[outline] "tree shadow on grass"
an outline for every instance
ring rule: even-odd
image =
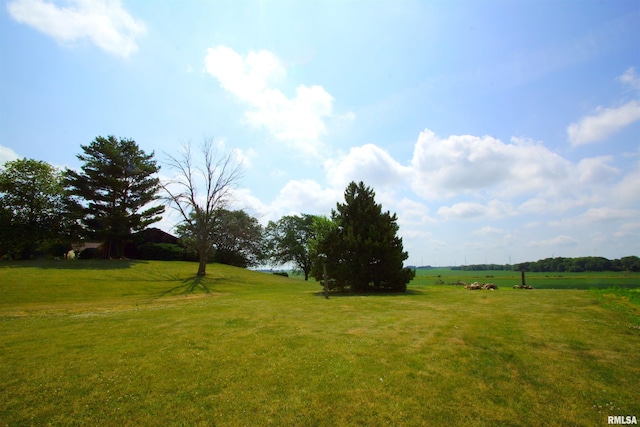
[[[175,295],[184,295],[193,294],[200,290],[207,294],[211,293],[209,286],[213,280],[215,282],[223,279],[221,278],[212,278],[204,276],[199,276],[195,275],[182,280],[180,280],[180,284],[167,290],[154,294],[150,299],[158,299],[166,296]],[[206,283],[203,279],[207,278]]]
[[[348,291],[329,291],[328,294],[329,298],[338,297],[397,297],[408,296],[423,295],[424,291],[409,289],[403,292],[379,291],[360,292]],[[314,297],[315,296],[325,297],[324,291],[313,292]]]

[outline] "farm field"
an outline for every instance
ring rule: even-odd
[[[489,426],[571,425],[606,426],[608,415],[640,415],[640,310],[637,297],[640,275],[629,273],[557,277],[548,273],[527,273],[527,282],[537,288],[531,291],[510,289],[521,280],[519,272],[474,272],[421,270],[406,294],[334,296],[325,301],[318,284],[220,265],[209,265],[206,278],[195,278],[196,264],[177,262],[89,261],[0,262],[0,425],[321,425],[456,425]],[[445,284],[452,280],[494,282],[501,288],[496,291],[469,291]],[[572,288],[615,286],[620,289],[578,290]]]
[[[640,287],[640,272],[595,272],[575,273],[567,272],[563,273],[549,272],[525,272],[526,284],[532,286],[536,289],[602,289],[611,287],[630,288]],[[454,284],[458,281],[486,283],[494,283],[501,288],[511,288],[515,285],[521,285],[521,271],[488,270],[484,271],[469,271],[453,270],[445,268],[435,268],[433,269],[418,269],[412,285]]]

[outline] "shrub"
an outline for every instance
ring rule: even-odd
[[[283,271],[281,272],[273,272],[274,275],[277,275],[285,277],[289,277],[288,273]]]
[[[184,249],[176,244],[162,243],[146,243],[139,246],[138,251],[137,258],[147,260],[156,260],[167,261],[182,260],[184,257]]]
[[[86,248],[79,252],[77,256],[77,258],[82,260],[99,259],[102,257],[102,250],[98,248]]]

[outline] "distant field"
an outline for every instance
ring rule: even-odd
[[[576,273],[540,273],[526,272],[525,276],[526,284],[538,289],[582,289],[618,287],[625,288],[635,288],[640,287],[640,272],[598,272]],[[501,287],[512,287],[521,283],[521,273],[517,271],[465,271],[446,269],[431,269],[427,270],[419,269],[412,285],[454,284],[460,280],[467,282],[494,283]]]
[[[638,276],[620,274],[574,275],[527,274],[533,292],[510,289],[521,280],[518,272],[420,271],[406,294],[320,297],[318,284],[219,265],[209,265],[209,275],[202,280],[193,276],[197,265],[183,262],[54,261],[35,263],[0,263],[0,425],[245,425],[393,426],[452,425],[491,426],[571,425],[604,426],[608,415],[640,415],[640,310],[637,290],[621,288],[638,286]],[[501,288],[497,291],[469,291],[445,283],[456,280],[494,282]],[[615,285],[619,288],[595,290],[543,289],[547,287],[599,287]]]

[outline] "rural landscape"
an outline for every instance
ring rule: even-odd
[[[481,264],[441,268],[404,266],[407,257],[395,215],[376,202],[374,190],[362,182],[349,184],[330,215],[287,215],[264,226],[244,211],[228,209],[233,187],[242,171],[232,152],[219,153],[209,141],[201,145],[199,158],[188,144],[168,163],[177,173],[173,180],[161,182],[156,161],[132,140],[107,136],[81,146],[82,169],[62,171],[34,158],[6,162],[0,173],[0,197],[3,226],[0,232],[0,322],[2,409],[0,418],[5,425],[154,425],[266,425],[602,425],[610,416],[632,421],[639,411],[640,347],[640,258],[634,255],[611,260],[602,257],[552,258],[512,265]],[[167,207],[180,213],[177,237],[153,227]]]
[[[393,426],[550,427],[639,425],[640,415],[640,4],[637,0],[596,1],[252,0],[219,1],[50,0],[5,0],[0,9],[0,119],[0,427],[29,426]]]

